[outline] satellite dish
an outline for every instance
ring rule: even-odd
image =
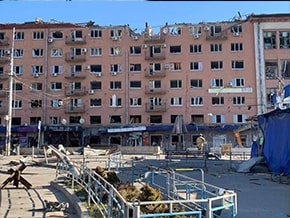
[[[67,124],[67,120],[63,118],[61,121],[62,124],[65,125]]]

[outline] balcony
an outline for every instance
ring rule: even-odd
[[[165,60],[166,56],[165,58],[165,51],[162,50],[161,53],[152,53],[149,51],[145,51],[145,60]]]
[[[145,106],[146,107],[145,110],[147,112],[166,112],[166,103],[162,103],[158,105],[154,105],[151,103],[146,103]]]
[[[5,73],[4,75],[4,73],[0,73],[0,80],[7,80],[9,77],[9,75]]]
[[[149,71],[147,72],[145,72],[145,77],[155,78],[160,77],[165,77],[166,75],[167,74],[163,71],[152,71],[154,72]]]
[[[87,91],[86,92],[86,88],[74,89],[73,90],[70,86],[66,86],[65,89],[65,95],[68,96],[81,96],[86,95]]]
[[[5,39],[0,39],[0,46],[9,46],[9,38],[7,37],[3,38]]]
[[[154,94],[152,95],[159,94],[163,94],[161,95],[166,94],[166,89],[158,88],[151,88],[148,86],[146,86],[145,89],[145,94]]]
[[[65,56],[65,60],[69,62],[82,62],[86,61],[86,56],[85,54],[75,55],[69,52],[70,53],[66,53]]]
[[[147,43],[163,43],[165,42],[165,38],[163,36],[159,35],[153,35],[145,34],[144,37],[144,42]]]
[[[70,72],[66,73],[64,77],[67,79],[85,79],[86,77],[85,73],[81,71],[77,71],[75,72]]]
[[[72,104],[68,105],[65,109],[65,113],[84,113],[85,111],[85,106],[84,104],[78,105],[70,105]]]
[[[66,36],[65,44],[70,45],[81,45],[86,44],[86,37],[74,37]]]

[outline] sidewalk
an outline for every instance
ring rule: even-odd
[[[66,212],[60,211],[54,211],[46,210],[44,204],[45,200],[53,202],[67,202],[67,200],[62,193],[53,188],[49,183],[55,179],[55,168],[49,168],[45,167],[37,166],[30,161],[28,161],[27,166],[23,171],[21,175],[24,178],[32,185],[31,189],[27,189],[20,183],[18,189],[12,184],[7,184],[4,188],[0,190],[0,217],[19,218],[37,217],[41,218],[46,217],[65,217],[76,218],[73,208],[69,208]],[[11,175],[6,171],[11,168],[15,169],[16,166],[11,165],[10,163],[15,162],[17,163],[21,158],[21,156],[0,156],[0,185]]]

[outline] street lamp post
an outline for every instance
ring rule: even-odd
[[[13,60],[14,46],[14,40],[15,32],[15,28],[14,26],[12,33],[13,40],[12,38],[12,46],[9,56],[10,54],[10,64],[9,83],[9,93],[8,110],[8,114],[6,117],[7,122],[6,131],[6,143],[5,141],[6,149],[6,155],[9,156],[10,156],[11,143],[11,134],[12,116],[12,107],[13,89],[13,84],[14,68],[13,64],[14,58]]]

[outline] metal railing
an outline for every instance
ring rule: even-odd
[[[87,202],[89,206],[95,204],[99,211],[98,217],[121,218],[171,217],[178,216],[192,216],[200,218],[204,217],[208,218],[229,217],[234,218],[237,214],[237,194],[233,191],[224,189],[205,183],[203,170],[198,168],[190,169],[193,171],[200,171],[202,179],[198,180],[192,178],[181,173],[177,173],[178,170],[168,169],[162,169],[154,167],[149,167],[140,179],[134,180],[134,184],[141,185],[149,184],[160,191],[164,200],[156,201],[143,201],[129,202],[125,200],[115,187],[94,171],[82,165],[74,165],[65,154],[58,154],[60,162],[57,165],[57,177],[61,175],[66,175],[66,178],[71,180],[71,189],[77,184],[82,186],[88,195]],[[120,153],[109,155],[107,166],[111,168],[115,165],[118,169],[123,165],[121,162]],[[154,208],[161,206],[167,209],[162,212],[145,212],[141,209],[149,205]],[[122,169],[119,170],[122,174]]]

